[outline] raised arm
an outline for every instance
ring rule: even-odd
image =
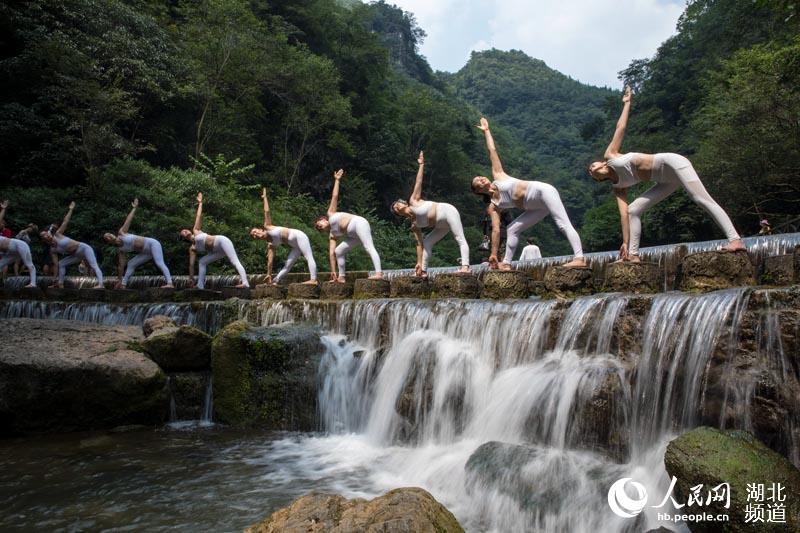
[[[262,190],[263,212],[263,226],[265,229],[272,225],[271,217],[266,188],[264,187]]]
[[[628,248],[630,231],[627,194],[627,188],[623,189],[614,189],[614,193],[616,198],[620,216],[620,221],[623,238],[623,243],[620,249],[620,259],[628,259]]]
[[[197,200],[198,204],[196,214],[195,223],[194,221],[193,231],[197,232],[201,231],[202,210],[203,204],[203,196],[202,192],[197,192]]]
[[[329,217],[336,213],[337,209],[339,196],[340,180],[343,175],[343,169],[338,169],[334,174],[334,184],[330,204],[327,213]]]
[[[130,225],[134,217],[136,210],[138,206],[138,198],[135,198],[131,204],[132,208],[125,220],[123,225],[118,231],[118,235],[123,235],[128,233]]]
[[[498,261],[497,257],[499,248],[501,230],[500,227],[501,223],[500,214],[494,204],[489,204],[487,210],[490,217],[492,226],[491,235],[491,250],[489,259],[490,267],[494,269],[497,268]]]
[[[0,222],[1,224],[4,220],[6,210],[9,204],[9,200],[3,200],[0,204]]]
[[[410,203],[412,202],[419,201],[421,198],[422,187],[424,171],[424,155],[422,151],[420,151],[418,159],[418,170],[416,176],[415,185],[412,193],[410,199]]]
[[[481,117],[479,125],[476,126],[484,132],[487,149],[491,160],[493,178],[497,180],[507,179],[508,175],[504,171],[490,130],[488,121],[485,117]]]
[[[61,224],[55,233],[63,235],[71,219],[71,217],[75,207],[75,203],[73,200],[69,205],[68,211],[63,220]]]
[[[623,141],[629,116],[631,101],[631,90],[628,85],[625,89],[622,100],[623,100],[623,109],[617,123],[615,132],[611,142],[607,148],[604,155],[605,159],[609,159],[619,156],[621,147]]]

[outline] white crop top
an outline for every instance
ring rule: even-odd
[[[433,201],[422,201],[419,205],[411,207],[411,210],[414,214],[417,227],[423,228],[429,226],[429,219],[430,213],[433,207]]]
[[[515,207],[513,200],[513,192],[515,187],[520,180],[509,176],[507,179],[501,180],[496,180],[492,183],[496,186],[500,197],[499,200],[492,199],[491,202],[500,209],[507,209]]]
[[[270,238],[270,242],[275,246],[282,245],[282,233],[284,229],[283,227],[274,226],[273,228],[267,231],[267,234]]]
[[[139,237],[135,235],[127,233],[119,237],[123,245],[119,248],[124,252],[130,252],[134,251],[134,245],[136,241]]]
[[[72,240],[66,236],[62,236],[61,238],[56,240],[55,251],[57,253],[63,254],[67,253],[67,249]]]
[[[342,235],[342,231],[340,225],[341,219],[345,213],[337,212],[329,217],[330,232],[334,237],[338,237]]]
[[[206,252],[205,248],[206,244],[206,239],[208,235],[204,232],[200,232],[194,236],[195,251],[200,252]]]
[[[635,152],[630,152],[607,161],[608,166],[614,170],[618,178],[618,182],[612,184],[612,188],[628,188],[644,180],[639,176],[636,168],[633,163],[633,159],[643,154]]]

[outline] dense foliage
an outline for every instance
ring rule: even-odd
[[[114,265],[113,253],[100,245],[99,234],[120,226],[133,195],[143,204],[131,231],[162,239],[169,264],[186,262],[186,248],[173,237],[193,220],[193,194],[201,188],[207,195],[206,228],[232,237],[249,271],[262,270],[264,245],[250,241],[245,229],[260,223],[258,189],[265,184],[271,192],[274,222],[307,231],[320,264],[326,264],[326,239],[310,227],[314,217],[326,209],[333,169],[345,167],[341,207],[369,217],[386,268],[412,266],[414,245],[407,224],[389,216],[390,201],[410,194],[418,150],[426,151],[425,197],[453,203],[461,212],[472,248],[479,242],[483,205],[467,188],[472,175],[489,172],[483,141],[474,125],[481,111],[490,118],[506,169],[513,175],[556,184],[588,251],[618,247],[618,221],[608,188],[590,182],[585,164],[601,155],[619,111],[619,92],[583,85],[518,52],[477,52],[457,74],[434,73],[417,49],[425,35],[410,14],[382,1],[366,4],[353,0],[171,0],[33,0],[0,5],[0,195],[12,201],[7,218],[14,230],[31,221],[42,224],[59,220],[70,198],[79,202],[70,234],[96,245],[107,269]],[[626,150],[678,151],[692,157],[707,186],[745,233],[754,231],[759,216],[768,216],[776,226],[797,216],[800,43],[794,3],[778,0],[695,0],[689,3],[675,34],[652,59],[634,61],[621,75],[637,89]],[[644,245],[720,236],[711,222],[680,193],[646,215]],[[566,242],[549,221],[533,229],[545,254],[566,253]],[[437,248],[432,264],[454,264],[458,249],[449,237]],[[350,268],[368,268],[366,255],[357,251]]]

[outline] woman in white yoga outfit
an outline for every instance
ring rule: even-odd
[[[251,229],[250,234],[253,239],[267,240],[267,283],[278,284],[291,269],[301,254],[305,259],[309,267],[310,279],[304,284],[318,284],[317,277],[317,267],[312,253],[310,241],[307,235],[300,230],[273,225],[271,217],[266,188],[262,188],[263,214],[263,227]],[[283,267],[273,281],[271,274],[274,260],[274,247],[282,244],[289,246],[291,250]]]
[[[626,87],[623,97],[623,109],[612,140],[605,152],[603,161],[593,162],[589,167],[589,174],[597,181],[611,181],[619,209],[623,238],[623,243],[620,249],[620,260],[638,262],[641,233],[641,217],[644,212],[666,198],[682,186],[693,201],[709,212],[728,239],[728,244],[720,250],[734,252],[745,248],[729,217],[707,192],[691,163],[686,157],[672,153],[647,154],[632,152],[625,154],[620,152],[629,116],[631,101],[631,89]],[[628,205],[627,189],[638,183],[652,180],[656,184]]]
[[[424,153],[420,152],[418,160],[418,169],[414,188],[408,202],[401,199],[394,202],[391,207],[392,212],[396,215],[408,218],[412,221],[412,231],[416,239],[417,259],[415,270],[417,276],[425,277],[433,245],[440,241],[450,231],[459,245],[461,266],[459,271],[464,273],[469,272],[469,250],[458,210],[450,204],[423,200],[421,196],[424,170]],[[420,228],[433,227],[432,231],[423,239]]]
[[[224,235],[210,235],[202,231],[201,226],[202,217],[203,193],[198,191],[197,198],[198,205],[193,229],[182,229],[180,233],[181,238],[192,244],[189,250],[189,278],[190,284],[194,284],[194,267],[197,253],[207,253],[199,261],[198,277],[196,285],[199,289],[204,289],[207,266],[211,263],[226,257],[236,270],[240,278],[241,283],[235,286],[239,288],[248,288],[249,284],[245,270],[238,258],[232,242]]]
[[[36,270],[33,263],[29,245],[24,240],[17,238],[12,238],[0,237],[0,272],[6,267],[20,261],[25,265],[29,272],[30,282],[26,287],[36,287]],[[4,221],[5,213],[9,204],[8,200],[4,200],[0,205],[0,227]],[[30,228],[35,226],[28,226]]]
[[[116,288],[125,288],[132,275],[137,267],[149,261],[153,261],[165,277],[166,283],[162,288],[169,288],[173,287],[171,275],[167,266],[164,261],[162,246],[158,240],[148,237],[139,236],[128,233],[130,226],[138,206],[138,199],[133,199],[132,208],[125,220],[122,227],[118,230],[117,235],[110,233],[105,233],[103,237],[106,243],[118,247],[118,269],[119,280]],[[138,252],[128,263],[126,268],[127,252]]]
[[[586,267],[580,238],[570,221],[557,190],[549,184],[537,181],[525,181],[510,176],[504,172],[487,120],[482,117],[477,127],[483,131],[492,166],[493,182],[484,176],[476,176],[472,182],[472,191],[488,199],[488,212],[492,220],[492,247],[489,262],[492,268],[509,271],[522,232],[550,215],[559,229],[567,238],[573,250],[574,258],[562,266],[571,267]],[[508,224],[505,257],[498,266],[497,258],[500,234],[500,211],[513,208],[523,209],[524,213]]]
[[[73,240],[64,235],[75,207],[75,201],[70,203],[68,211],[61,224],[53,234],[47,231],[40,232],[40,238],[50,246],[53,257],[53,263],[58,265],[58,281],[52,287],[62,288],[67,267],[85,261],[95,273],[98,283],[92,288],[103,289],[103,275],[97,262],[93,249],[87,244]],[[65,256],[58,260],[56,254]]]
[[[331,200],[327,214],[317,218],[315,222],[315,228],[322,232],[329,232],[329,255],[331,270],[331,281],[344,283],[346,278],[345,258],[347,253],[353,248],[362,245],[372,260],[375,273],[370,279],[382,279],[383,275],[379,255],[373,244],[370,225],[367,220],[359,216],[344,212],[337,212],[337,207],[339,195],[340,181],[344,171],[340,169],[334,173],[334,183]],[[337,247],[337,237],[346,237]]]

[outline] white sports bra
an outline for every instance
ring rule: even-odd
[[[607,161],[608,166],[614,170],[618,178],[618,182],[612,184],[612,188],[628,188],[640,182],[644,181],[638,174],[637,170],[633,164],[633,159],[643,154],[635,152],[629,152]]]
[[[416,206],[411,207],[411,211],[415,216],[415,220],[417,227],[424,228],[429,225],[429,216],[434,204],[432,201],[424,201]]]
[[[55,252],[62,254],[67,253],[67,248],[72,240],[66,236],[62,236],[61,238],[56,240]]]
[[[122,243],[120,250],[124,252],[130,252],[134,251],[134,245],[139,236],[127,233],[119,237]]]
[[[267,231],[267,235],[270,237],[270,241],[273,245],[277,246],[282,244],[282,233],[285,228],[276,226],[271,229]]]
[[[200,252],[206,252],[205,247],[207,235],[205,232],[200,232],[194,236],[195,251]]]
[[[342,235],[342,232],[340,226],[341,219],[344,213],[338,212],[329,217],[330,232],[334,237],[338,237]]]
[[[507,179],[501,180],[495,180],[493,183],[497,189],[500,197],[499,200],[491,199],[491,203],[501,209],[507,209],[515,207],[512,196],[516,185],[520,180],[509,176]]]

